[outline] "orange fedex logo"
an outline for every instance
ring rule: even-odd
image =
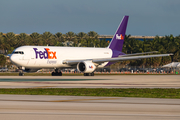
[[[52,50],[51,52],[49,48],[45,48],[48,54],[48,59],[57,59],[56,54],[55,50],[54,53]]]
[[[93,66],[89,66],[89,68],[93,68]]]
[[[44,48],[44,51],[38,51],[38,49],[37,48],[33,48],[35,52],[36,56],[36,59],[40,58],[41,59],[57,59],[56,54],[56,52],[54,51],[52,51],[48,48]]]

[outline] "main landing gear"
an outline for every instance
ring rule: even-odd
[[[22,67],[19,67],[19,76],[24,76],[23,70]]]
[[[84,76],[94,76],[94,72],[90,73],[84,73]]]
[[[60,70],[56,69],[55,68],[55,72],[52,72],[51,75],[54,76],[62,76],[62,72]]]

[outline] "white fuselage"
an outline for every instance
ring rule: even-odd
[[[72,47],[63,47],[45,46],[23,46],[14,50],[14,51],[11,56],[11,59],[12,63],[13,63],[19,67],[32,68],[61,68],[72,67],[67,64],[63,64],[63,61],[66,60],[77,60],[90,59],[107,58],[111,58],[112,56],[112,50],[108,48],[98,48]],[[109,62],[106,62],[102,64],[97,67],[103,67]]]

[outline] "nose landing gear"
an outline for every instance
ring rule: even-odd
[[[19,76],[24,76],[23,70],[22,67],[19,67]]]

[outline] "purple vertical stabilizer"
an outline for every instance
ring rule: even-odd
[[[121,22],[116,32],[111,41],[111,42],[108,47],[109,48],[112,50],[112,58],[117,57],[121,55],[125,55],[126,54],[122,52],[123,45],[125,36],[126,29],[128,21],[129,16],[124,16],[124,17]],[[107,62],[109,63],[105,66],[108,66],[117,62]]]
[[[124,16],[124,17],[121,22],[121,23],[118,28],[109,45],[108,48],[112,49],[114,52],[114,50],[117,51],[122,51],[124,39],[125,38],[125,34],[128,21],[129,16]]]

